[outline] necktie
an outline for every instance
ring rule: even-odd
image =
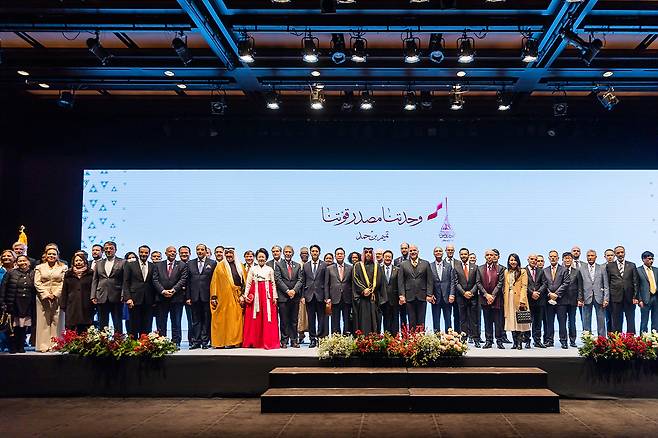
[[[647,267],[646,269],[647,275],[649,281],[650,289],[650,293],[655,295],[656,291],[656,284],[652,269]]]
[[[593,265],[589,265],[589,271],[590,277],[593,282],[594,279],[595,271],[595,267]]]
[[[173,262],[168,262],[167,274],[169,278],[170,277],[173,270]]]
[[[531,275],[534,283],[535,280],[536,282],[536,275],[535,268],[532,268],[531,271]]]
[[[198,270],[200,274],[204,271],[203,270],[204,262],[200,260],[198,263]]]
[[[622,276],[623,278],[624,270],[624,263],[618,263],[619,273],[620,271],[620,276]]]
[[[292,279],[292,265],[290,261],[288,261],[287,264],[288,273],[289,279]]]
[[[468,265],[466,262],[463,266],[465,267],[463,268],[466,280],[467,282],[468,280],[469,272]]]
[[[390,266],[386,266],[386,277],[387,283],[390,282]]]
[[[142,263],[141,265],[141,269],[143,276],[143,281],[146,281],[146,279],[148,271],[146,263]]]
[[[317,262],[313,262],[313,267],[312,271],[314,278],[316,274],[317,265]]]
[[[436,267],[437,273],[437,275],[440,282],[442,279],[442,265],[439,263],[438,262]]]
[[[551,268],[552,274],[552,280],[555,281],[556,275],[556,266],[554,266]]]
[[[344,267],[342,264],[338,266],[339,274],[339,278],[342,283],[344,276]]]

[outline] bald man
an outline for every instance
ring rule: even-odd
[[[168,246],[165,251],[166,259],[156,264],[153,274],[153,283],[156,290],[156,301],[158,304],[157,327],[160,334],[167,337],[167,320],[171,314],[172,337],[171,338],[179,350],[181,341],[181,322],[184,304],[186,299],[184,287],[186,286],[188,275],[188,267],[186,263],[176,259],[177,251],[174,246]]]

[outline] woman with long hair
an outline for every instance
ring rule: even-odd
[[[508,258],[507,269],[504,275],[504,316],[505,318],[504,331],[512,331],[513,339],[513,344],[512,349],[522,349],[523,332],[530,330],[530,324],[518,324],[515,313],[519,310],[526,310],[528,306],[527,290],[528,280],[526,270],[522,268],[519,256],[513,252]]]

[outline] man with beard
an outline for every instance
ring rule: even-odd
[[[193,326],[191,306],[187,303],[187,298],[184,306],[187,323],[188,342],[188,346],[193,346],[192,331],[192,324]],[[191,250],[189,246],[184,245],[179,247],[178,251],[180,260],[187,265],[190,259],[191,254]],[[184,294],[187,296],[187,292],[188,284],[186,283],[183,287]]]
[[[433,296],[433,280],[431,268],[429,262],[419,258],[419,254],[418,247],[414,245],[409,245],[409,259],[401,263],[398,275],[399,302],[400,306],[406,305],[409,319],[409,329],[413,331],[420,327],[424,327],[427,307],[427,297]]]
[[[400,309],[398,287],[398,274],[399,268],[393,265],[393,252],[390,250],[384,250],[384,263],[382,266],[383,279],[382,277],[381,295],[382,297],[380,306],[383,322],[383,329],[395,336],[399,333],[399,315]]]
[[[211,346],[217,348],[236,347],[242,344],[243,338],[243,316],[241,295],[243,290],[246,273],[241,264],[236,262],[234,248],[228,247],[224,250],[223,246],[220,253],[215,249],[217,264],[212,276],[210,287],[211,328],[210,332]]]
[[[460,248],[459,255],[461,262],[457,264],[454,270],[456,278],[455,285],[455,290],[461,319],[460,324],[461,329],[464,330],[470,341],[476,348],[480,348],[481,337],[480,332],[480,309],[478,286],[480,280],[477,267],[475,263],[469,261],[469,250],[466,248]]]
[[[304,342],[305,336],[305,332],[308,331],[308,317],[306,309],[305,300],[303,292],[300,297],[299,309],[298,318],[298,343],[301,344]],[[303,270],[303,265],[308,261],[309,257],[309,249],[306,247],[300,247],[300,264]]]
[[[341,333],[341,316],[343,326],[342,333],[347,334],[352,332],[349,321],[352,304],[352,273],[353,267],[345,263],[345,253],[344,249],[339,247],[335,251],[335,257],[336,263],[328,266],[325,278],[325,288],[332,302],[331,329],[331,333]]]
[[[181,338],[181,324],[185,295],[183,288],[187,283],[188,271],[187,264],[176,260],[176,255],[177,251],[175,247],[170,246],[165,249],[166,259],[158,263],[154,266],[153,277],[153,283],[156,290],[156,300],[158,303],[158,308],[157,325],[159,333],[164,336],[167,336],[167,320],[170,316],[172,332],[171,340],[180,348]]]
[[[299,307],[300,297],[302,288],[301,265],[292,260],[294,253],[292,246],[286,245],[283,249],[284,258],[279,262],[279,266],[275,272],[275,276],[277,297],[277,305],[279,314],[280,328],[281,348],[287,348],[289,341],[293,348],[299,348],[297,327],[298,323]]]
[[[400,267],[401,263],[409,259],[409,244],[406,242],[402,242],[400,246],[400,250],[401,256],[394,259],[393,263],[395,267]],[[409,327],[409,320],[407,312],[407,308],[406,304],[399,305],[399,310],[400,326],[404,326]]]
[[[187,304],[191,311],[191,326],[187,326],[190,334],[191,332],[189,348],[194,349],[198,348],[207,349],[210,339],[210,309],[209,305],[210,297],[210,283],[216,266],[216,262],[206,257],[207,249],[204,244],[199,244],[195,247],[197,258],[188,262],[188,271]]]
[[[528,280],[527,292],[527,296],[532,319],[531,332],[524,332],[524,339],[527,348],[530,348],[530,337],[532,336],[535,347],[542,348],[546,348],[542,342],[542,325],[545,333],[546,329],[545,320],[545,315],[547,303],[547,289],[545,275],[543,269],[538,266],[538,257],[535,253],[528,256],[528,265],[525,267]]]
[[[380,292],[382,281],[382,273],[380,265],[373,258],[373,248],[363,248],[363,261],[358,263],[353,266],[353,282],[352,286],[353,294],[353,301],[354,322],[355,332],[360,331],[365,335],[379,332],[379,323],[380,319],[379,306],[385,302],[386,296],[380,296]]]
[[[480,302],[484,319],[485,329],[485,344],[483,348],[492,348],[495,333],[497,347],[504,350],[503,339],[502,341],[504,324],[503,309],[503,285],[505,268],[499,265],[494,250],[485,250],[485,263],[478,268],[480,280],[479,287]]]
[[[141,245],[138,250],[138,255],[139,259],[137,263],[126,263],[124,269],[124,275],[122,291],[123,298],[129,309],[130,333],[135,339],[139,338],[141,334],[148,334],[152,331],[153,307],[156,293],[153,283],[153,271],[154,265],[148,261],[150,249],[147,245]]]

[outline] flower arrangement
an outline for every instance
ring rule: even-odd
[[[169,339],[154,332],[147,335],[143,333],[138,339],[119,333],[114,333],[107,327],[101,330],[92,326],[85,332],[78,334],[73,330],[65,330],[61,336],[52,339],[55,345],[52,350],[68,353],[78,354],[87,357],[112,357],[116,359],[123,357],[135,357],[158,358],[176,352],[176,345]]]
[[[372,333],[365,335],[359,331],[355,332],[356,336],[335,334],[320,340],[318,355],[320,359],[331,359],[357,357],[380,358],[399,358],[413,366],[428,366],[441,358],[463,356],[469,347],[462,340],[462,336],[451,329],[446,333],[440,332],[426,332],[422,326],[413,331],[404,326],[402,330],[396,337],[387,332],[383,333]]]
[[[602,336],[595,336],[588,331],[584,331],[581,338],[583,342],[583,346],[578,349],[580,356],[591,358],[595,360],[630,360],[637,359],[656,360],[658,352],[658,333],[654,330],[650,333],[645,333],[639,336],[631,333],[625,333],[613,332],[609,333],[607,338]]]

